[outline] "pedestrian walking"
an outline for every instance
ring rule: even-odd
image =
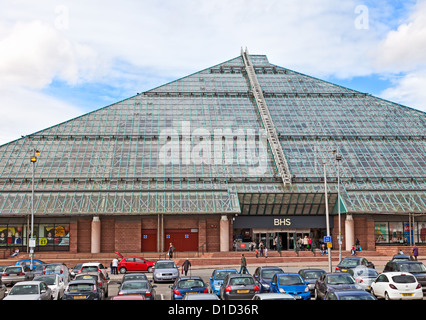
[[[244,255],[245,254],[242,254],[241,261],[241,267],[239,273],[242,274],[240,273],[245,273],[249,274],[247,267],[247,264],[246,259]]]
[[[260,255],[261,257],[264,256],[264,246],[262,240],[259,244]]]
[[[186,258],[186,259],[182,265],[182,270],[184,273],[186,277],[187,275],[187,273],[191,266],[191,261],[190,263],[189,258]]]
[[[415,261],[419,260],[418,259],[417,256],[418,258],[418,248],[415,244],[412,250],[412,254]]]
[[[175,250],[175,249],[172,243],[169,244],[168,256],[169,254],[169,259],[172,259],[173,258],[173,254]]]

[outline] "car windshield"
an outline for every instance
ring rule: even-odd
[[[38,285],[36,284],[32,285],[15,285],[11,290],[9,294],[10,295],[21,295],[34,294],[38,294]]]
[[[178,282],[177,287],[179,289],[185,289],[196,288],[200,288],[204,287],[204,284],[202,280],[194,279],[190,279],[186,280],[183,280]]]
[[[322,271],[318,270],[319,271],[305,271],[304,276],[305,279],[318,279],[321,275],[325,273],[326,272]]]
[[[229,270],[227,271],[217,271],[215,274],[215,275],[214,279],[217,280],[224,280],[226,276],[226,275],[231,274],[235,274],[238,272],[235,270]]]
[[[355,282],[353,278],[348,274],[344,275],[346,274],[337,275],[339,274],[332,274],[334,275],[329,275],[327,278],[327,283],[332,285],[345,284],[354,284]]]
[[[89,291],[93,291],[95,290],[95,286],[93,284],[87,283],[72,283],[74,284],[70,284],[68,288],[68,292],[73,293]]]
[[[76,280],[93,280],[97,281],[98,280],[98,276],[97,275],[87,274],[80,274],[75,277]]]
[[[122,284],[122,290],[143,289],[148,289],[148,283],[144,281],[130,282],[126,281],[126,282]]]
[[[346,258],[342,260],[340,264],[346,266],[350,267],[355,266],[357,266],[359,264],[359,260],[358,259]]]
[[[254,279],[251,277],[237,277],[235,278],[231,278],[229,283],[231,286],[236,285],[234,286],[243,285],[253,285],[254,283]]]
[[[20,267],[10,267],[5,269],[4,273],[9,274],[18,274],[22,272],[22,268]]]
[[[262,278],[268,279],[272,279],[273,276],[277,273],[284,272],[280,269],[276,269],[272,270],[262,270],[261,274]]]
[[[415,283],[417,282],[415,277],[410,275],[400,275],[396,276],[393,276],[392,279],[395,283]]]
[[[56,276],[39,276],[32,279],[35,281],[42,281],[46,283],[48,285],[55,285],[56,281]]]
[[[375,300],[375,298],[373,296],[369,295],[345,295],[341,297],[340,300]]]
[[[172,261],[168,262],[157,262],[156,267],[155,265],[155,269],[164,269],[177,268],[176,264]]]
[[[82,268],[82,272],[94,272],[98,271],[98,267],[96,266],[83,266]]]
[[[426,272],[426,267],[421,263],[408,263],[404,264],[401,264],[400,267],[400,271],[402,272],[417,273],[422,272]]]
[[[78,264],[73,268],[73,272],[75,270],[80,270],[82,265],[83,264]]]
[[[46,265],[45,267],[45,271],[53,272],[58,273],[60,273],[62,270],[62,266],[58,265]]]
[[[291,275],[288,275],[284,276],[279,276],[278,283],[279,281],[279,285],[287,286],[292,285],[303,285],[304,283],[304,282],[301,276]]]

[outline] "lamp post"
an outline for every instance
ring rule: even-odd
[[[34,148],[33,149],[33,154],[30,158],[30,162],[32,163],[32,188],[31,209],[31,222],[30,239],[35,237],[34,236],[34,181],[35,165],[37,161],[37,157],[36,156],[40,155],[40,152]],[[30,241],[30,269],[33,270],[33,259],[35,243],[32,242],[34,241]]]
[[[343,260],[342,259],[342,252],[341,248],[342,244],[341,227],[341,217],[340,198],[340,161],[342,160],[342,156],[336,151],[336,158],[335,158],[337,162],[337,181],[338,197],[337,201],[338,205],[338,234],[339,254],[339,261]]]
[[[327,180],[326,169],[326,165],[324,162],[323,166],[324,170],[324,184],[325,202],[326,222],[326,227],[327,237],[330,238],[330,234],[329,215],[328,205],[327,186]],[[332,270],[332,264],[331,253],[331,249],[327,244],[328,260],[328,265],[329,271],[331,274]]]

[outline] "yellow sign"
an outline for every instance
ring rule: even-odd
[[[47,238],[41,238],[39,239],[39,243],[41,246],[45,246],[48,242]]]
[[[332,248],[332,243],[330,242],[327,243],[327,248]]]

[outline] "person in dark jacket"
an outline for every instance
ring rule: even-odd
[[[185,275],[186,277],[187,275],[187,273],[190,267],[191,267],[191,263],[188,258],[187,258],[182,265],[182,269]]]
[[[249,274],[247,267],[247,264],[246,259],[244,255],[245,254],[242,254],[241,263],[241,267],[239,273],[241,274],[242,272],[245,273]]]

